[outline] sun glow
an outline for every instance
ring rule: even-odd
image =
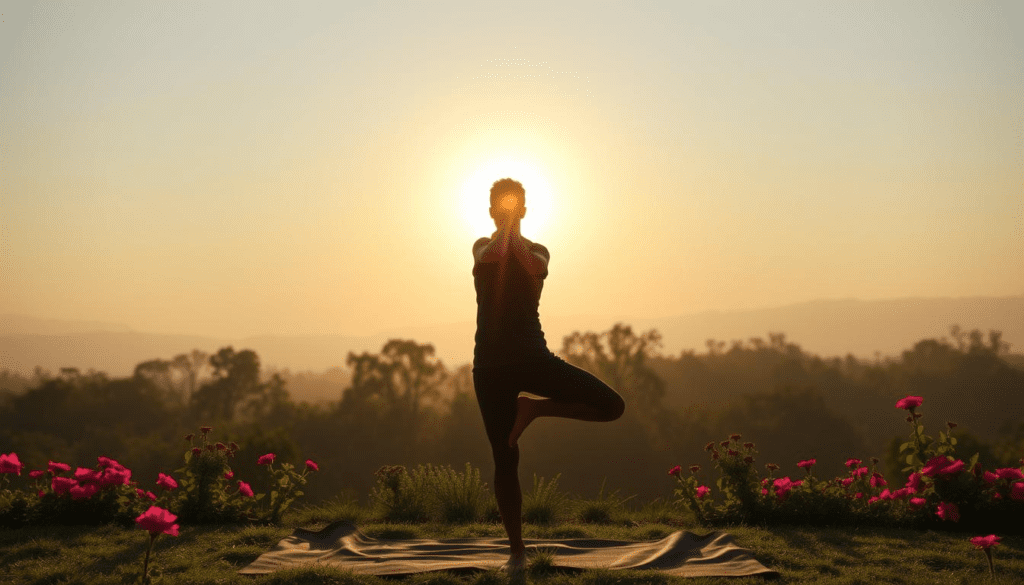
[[[502,158],[482,163],[473,170],[466,179],[461,188],[459,206],[464,219],[475,237],[490,236],[495,230],[495,224],[489,213],[490,200],[489,195],[492,184],[501,178],[511,178],[520,182],[526,191],[526,213],[521,223],[522,234],[529,239],[543,241],[547,235],[546,228],[553,213],[553,198],[552,187],[542,166],[536,162],[525,158]]]

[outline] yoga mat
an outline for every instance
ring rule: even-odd
[[[299,528],[238,573],[248,575],[267,574],[278,570],[313,565],[330,566],[360,574],[399,575],[436,571],[489,570],[499,568],[510,557],[507,538],[418,539],[394,540],[369,538],[350,522],[340,520],[317,532]],[[737,546],[729,533],[715,532],[702,536],[686,531],[677,531],[660,540],[642,542],[592,539],[524,539],[528,556],[537,549],[554,553],[553,566],[583,569],[651,569],[682,577],[721,576],[779,575],[758,562],[748,549]]]

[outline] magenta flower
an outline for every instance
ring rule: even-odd
[[[238,487],[239,493],[246,497],[253,497],[253,491],[248,483],[243,482],[239,480]]]
[[[900,409],[911,410],[921,405],[923,401],[923,397],[912,396],[908,395],[908,396],[900,400],[896,403],[895,407]]]
[[[206,434],[213,430],[212,427],[208,426],[202,426],[201,428],[200,426],[200,431],[204,434]]]
[[[79,484],[72,478],[57,476],[52,479],[51,484],[51,488],[54,493],[60,495],[69,493],[71,488]]]
[[[692,473],[696,473],[700,471],[701,467],[698,465],[693,465],[689,468],[691,472]]]
[[[680,475],[682,470],[681,466],[677,465],[675,466],[669,470],[668,475],[673,476],[678,476]]]
[[[979,536],[971,538],[970,541],[978,549],[988,549],[991,547],[999,544],[1000,537],[993,535],[986,536]]]
[[[990,485],[995,483],[999,478],[998,474],[993,472],[985,471],[982,476],[985,482]]]
[[[929,460],[924,466],[921,471],[922,474],[929,477],[953,475],[962,471],[964,464],[962,460],[951,461],[945,456],[940,455]]]
[[[857,478],[861,478],[866,475],[870,470],[866,467],[861,467],[851,472],[852,475]]]
[[[44,475],[47,472],[44,470],[34,470],[29,472],[29,477],[33,479],[37,479]]]
[[[1000,469],[996,469],[996,473],[1000,479],[1015,480],[1024,479],[1024,473],[1022,473],[1020,469],[1012,468],[1004,468]]]
[[[234,476],[234,472],[232,470],[228,470],[228,471],[224,473],[224,477],[229,480],[233,479]]]
[[[194,456],[198,456],[202,453],[202,449],[199,447],[195,447],[191,449],[191,451]]]
[[[23,466],[16,453],[13,452],[6,455],[0,454],[0,473],[13,473],[20,476]]]
[[[936,514],[944,520],[956,522],[959,520],[960,516],[958,507],[953,503],[941,502],[938,506]]]
[[[888,485],[886,481],[880,473],[874,472],[870,480],[870,485],[875,488],[884,486]]]
[[[178,486],[177,482],[170,476],[166,475],[162,473],[158,473],[158,479],[156,484],[166,490],[172,490],[177,488]]]
[[[309,459],[307,459],[305,463],[306,467],[314,471],[319,471],[319,467],[318,464],[313,461]]]
[[[68,464],[64,463],[49,461],[48,466],[48,470],[55,475],[62,472],[66,472],[70,470],[70,466]]]
[[[259,457],[257,463],[259,465],[267,465],[272,463],[276,457],[276,455],[272,453],[268,453]]]
[[[115,467],[123,467],[117,461],[104,456],[99,456],[98,461],[99,465],[104,468]]]
[[[851,485],[855,478],[851,477],[843,478],[840,482],[844,488],[847,488]]]
[[[177,517],[165,509],[156,506],[152,506],[147,510],[135,519],[140,528],[149,531],[152,538],[162,533],[177,537],[179,533],[179,525],[175,524]]]
[[[701,485],[696,490],[696,499],[702,499],[708,494],[710,490],[707,486]]]
[[[151,492],[145,491],[141,489],[137,488],[136,491],[139,498],[147,498],[153,501],[157,500],[157,496]]]
[[[857,459],[848,459],[845,465],[851,469],[860,465],[861,464],[861,460]]]
[[[870,505],[880,500],[881,499],[877,496],[873,496],[869,498],[868,503]]]
[[[79,467],[75,470],[74,479],[80,484],[98,483],[100,479],[99,473],[93,469]]]
[[[906,484],[905,483],[906,487],[910,492],[915,493],[921,491],[922,485],[922,474],[915,472],[910,475]]]
[[[909,499],[909,503],[913,506],[918,507],[923,506],[926,504],[926,500],[923,498],[917,497]]]
[[[816,464],[816,459],[810,459],[801,461],[796,465],[799,467],[805,469],[809,471],[812,466]]]
[[[1011,499],[1019,501],[1024,501],[1024,483],[1018,483],[1020,482],[1012,484],[1011,489],[1010,495]]]
[[[99,486],[94,483],[89,483],[87,484],[80,484],[71,487],[69,491],[70,496],[74,500],[86,499],[90,498],[99,491]]]
[[[114,462],[116,466],[107,467],[99,476],[99,484],[103,486],[109,486],[126,485],[130,483],[131,471]]]

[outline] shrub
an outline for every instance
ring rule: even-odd
[[[375,473],[377,481],[370,495],[371,504],[380,518],[389,522],[422,522],[431,517],[432,492],[426,468],[422,465],[410,472],[404,466],[398,465],[389,465],[380,467]]]
[[[457,523],[463,523],[474,522],[482,515],[486,497],[485,486],[481,481],[479,469],[474,469],[467,461],[464,473],[457,472],[449,466],[441,467],[428,466],[427,468],[435,499],[440,520],[444,522]]]
[[[565,515],[568,499],[566,495],[558,490],[558,479],[561,474],[557,474],[546,484],[544,478],[539,478],[534,473],[533,484],[533,490],[523,496],[522,516],[524,521],[536,524],[549,524],[561,520]]]
[[[624,498],[618,498],[618,490],[609,494],[605,495],[606,477],[603,481],[597,498],[590,500],[583,500],[577,503],[577,514],[580,520],[587,523],[611,523],[613,514],[622,510],[624,503],[634,498],[635,495]]]

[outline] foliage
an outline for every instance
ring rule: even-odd
[[[467,463],[464,472],[457,472],[449,466],[420,465],[410,471],[400,465],[389,465],[379,468],[376,473],[377,483],[370,495],[371,504],[380,519],[391,522],[416,522],[430,520],[458,523],[477,522],[488,513],[490,500],[494,500],[480,479],[480,471]]]
[[[534,474],[532,491],[523,494],[522,511],[522,517],[525,522],[537,524],[549,524],[560,521],[565,517],[567,511],[568,497],[558,489],[558,481],[561,474],[557,474],[548,481]]]
[[[613,521],[613,516],[622,512],[625,503],[636,497],[635,494],[624,498],[618,497],[619,489],[607,494],[605,493],[606,479],[602,483],[597,498],[579,501],[576,506],[576,516],[584,523],[609,523]]]
[[[850,470],[847,476],[823,481],[814,475],[815,458],[796,464],[805,470],[804,478],[774,477],[775,463],[766,463],[767,475],[761,479],[754,465],[756,451],[752,442],[740,444],[741,436],[737,433],[719,444],[712,442],[706,446],[719,473],[717,492],[697,482],[698,465],[691,466],[691,475],[684,477],[681,467],[676,466],[669,473],[677,478],[676,496],[703,524],[718,525],[740,522],[766,524],[788,523],[841,524],[852,523],[935,528],[957,522],[961,528],[1019,533],[1024,516],[1024,459],[1020,466],[984,471],[976,454],[966,463],[955,458],[956,437],[952,436],[956,423],[948,423],[948,431],[940,433],[938,442],[925,434],[916,410],[923,400],[919,397],[908,396],[897,403],[897,407],[909,410],[907,421],[912,427],[909,441],[900,446],[908,466],[903,469],[906,485],[898,489],[890,485],[877,468],[878,458],[871,458],[871,466],[862,466],[860,460],[850,458],[845,464]]]

